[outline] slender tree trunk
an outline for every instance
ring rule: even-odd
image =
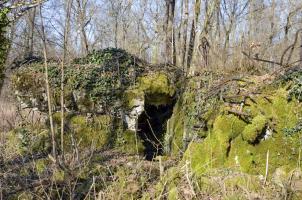
[[[169,28],[170,12],[170,0],[165,0],[166,4],[166,14],[165,14],[166,16],[164,28],[165,34],[165,61],[168,62],[170,61],[171,55],[171,41],[169,32]]]
[[[85,22],[86,17],[86,13],[85,8],[86,10],[87,1],[82,1],[82,4],[80,0],[77,0],[78,12],[78,18],[80,29],[81,35],[81,39],[82,53],[85,55],[87,55],[89,51],[89,46],[87,36],[85,29],[86,25],[87,27],[87,22]]]
[[[300,33],[300,57],[299,55],[300,59],[300,67],[302,70],[302,33]]]
[[[176,65],[176,38],[174,22],[175,12],[175,0],[171,0],[171,13],[170,20],[169,20],[172,37],[172,47],[173,45],[172,52],[172,61],[173,65]]]
[[[187,69],[190,69],[191,64],[193,56],[195,44],[196,32],[196,24],[199,18],[201,5],[201,0],[196,0],[195,3],[195,15],[192,22],[192,25],[190,37],[189,46],[187,58]]]
[[[183,45],[182,36],[181,38],[182,34],[183,25],[184,11],[184,1],[181,1],[181,5],[180,10],[181,13],[180,18],[180,24],[178,28],[177,37],[177,53],[179,57],[178,62],[182,64],[181,56],[182,54],[182,49],[181,49]]]
[[[29,30],[27,38],[26,50],[25,51],[25,56],[31,57],[33,54],[34,38],[35,19],[36,15],[36,8],[33,8],[30,12],[29,10],[28,20]]]
[[[209,60],[210,62],[209,55],[212,41],[210,42],[209,40],[213,38],[209,36],[211,35],[213,31],[212,31],[213,17],[214,16],[216,11],[219,7],[220,1],[218,0],[213,0],[210,2],[207,0],[205,2],[205,16],[202,27],[204,28],[199,36],[199,38],[198,49],[203,58],[203,66],[204,68],[208,68],[209,66]]]
[[[181,63],[183,67],[183,71],[185,72],[187,71],[186,68],[187,64],[186,60],[187,56],[186,58],[187,48],[187,42],[188,26],[188,19],[189,11],[188,0],[184,0],[184,13],[185,11],[184,17],[183,34],[183,42],[182,59],[182,63]]]
[[[45,73],[45,78],[47,97],[48,107],[48,111],[50,124],[51,132],[52,150],[52,155],[56,162],[56,146],[55,133],[53,121],[52,105],[50,88],[48,72],[48,57],[47,48],[45,31],[42,13],[42,8],[40,4],[40,9],[39,9],[41,21],[42,40],[43,46],[44,63]]]
[[[174,19],[175,11],[175,0],[166,0],[166,16],[165,29],[166,39],[165,44],[166,58],[166,62],[176,64],[176,56],[175,37]]]
[[[74,0],[67,0],[66,16],[65,23],[64,35],[63,50],[63,57],[61,61],[61,150],[63,158],[64,161],[64,102],[64,84],[65,72],[64,68],[67,56],[68,50],[68,41],[70,29],[70,21],[71,9],[73,1]]]
[[[195,40],[196,34],[195,21],[193,18],[192,25],[190,34],[189,49],[188,47],[187,60],[187,70],[189,70],[191,65],[192,60],[194,51]]]
[[[89,51],[89,46],[87,37],[84,25],[81,30],[82,34],[82,41],[85,55],[87,55]]]
[[[269,40],[270,38],[270,45],[274,44],[273,43],[274,34],[275,22],[275,9],[276,7],[275,0],[272,0],[271,10],[270,25],[271,23],[270,29],[271,29],[270,33],[271,32],[270,36]]]
[[[220,20],[220,7],[221,1],[219,0],[216,5],[216,34],[214,34],[218,36],[218,42],[220,39],[221,35]]]
[[[271,11],[270,23],[271,25],[270,27],[271,31],[270,31],[271,33],[269,37],[270,43],[269,43],[272,47],[273,45],[273,41],[275,34],[275,11],[276,5],[275,0],[272,0]],[[270,60],[274,60],[274,51],[271,51],[270,54]],[[274,68],[274,64],[273,63],[269,64],[272,66],[269,66],[273,69]]]
[[[118,18],[116,15],[115,19],[115,23],[114,36],[114,40],[115,48],[118,48]]]
[[[123,47],[122,45],[123,49],[126,49],[128,45],[127,44],[127,36],[126,38],[127,34],[127,28],[128,28],[125,23],[127,22],[124,22],[123,27],[123,34],[122,39],[123,37]]]

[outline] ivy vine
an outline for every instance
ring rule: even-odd
[[[9,24],[9,19],[8,21],[7,15],[9,12],[9,8],[2,8],[0,11],[0,49],[0,88],[1,88],[4,77],[4,70],[7,53],[7,51],[9,43],[8,39],[6,37],[6,29]]]

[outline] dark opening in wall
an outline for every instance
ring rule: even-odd
[[[156,106],[147,104],[145,106],[145,110],[140,116],[138,120],[138,133],[139,137],[143,140],[143,143],[145,147],[145,152],[144,152],[146,160],[151,160],[157,156],[163,154],[163,144],[164,134],[166,131],[167,124],[167,120],[171,117],[173,110],[173,104]]]

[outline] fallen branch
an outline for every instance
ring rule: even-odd
[[[294,42],[288,47],[285,50],[281,57],[280,62],[283,65],[284,58],[287,52],[290,50],[289,56],[288,56],[286,64],[283,66],[289,66],[289,62],[292,57],[292,55],[296,45],[297,45],[298,40],[299,32],[302,31],[302,29],[300,29],[296,31]]]
[[[233,114],[241,117],[242,116],[246,117],[250,117],[250,115],[246,113],[234,110],[228,110],[229,115],[230,114]]]
[[[251,56],[247,53],[243,51],[242,50],[243,55],[244,55],[248,58],[252,60],[254,60],[267,63],[274,64],[284,67],[284,65],[282,63],[269,60],[258,58],[260,57],[253,57]]]

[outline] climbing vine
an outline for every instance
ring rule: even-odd
[[[283,131],[284,135],[289,137],[294,135],[295,134],[300,133],[302,130],[302,121],[299,121],[295,127],[291,128],[284,128]]]
[[[108,48],[101,50],[92,52],[85,57],[76,59],[68,66],[66,66],[64,83],[65,85],[66,95],[72,96],[81,101],[84,105],[92,104],[96,106],[100,105],[105,108],[113,108],[116,101],[121,98],[124,90],[131,85],[135,84],[136,78],[144,71],[144,66],[141,60],[121,49]],[[27,67],[20,67],[13,78],[13,86],[20,92],[36,94],[38,90],[38,85],[42,87],[43,83],[43,78],[44,68],[42,63],[39,61],[34,63],[30,63]],[[49,81],[53,90],[54,96],[60,89],[60,71],[56,62],[50,62],[48,67]],[[36,99],[40,99],[41,93],[37,93]]]
[[[9,13],[9,8],[4,8],[0,10],[0,88],[1,88],[4,76],[4,65],[6,60],[8,44],[9,43],[6,37],[6,29],[9,24],[9,22],[7,17],[8,11]]]
[[[292,69],[294,70],[290,70],[275,81],[275,84],[276,86],[280,84],[286,86],[284,85],[288,85],[287,89],[288,91],[288,100],[292,100],[295,99],[299,101],[300,103],[302,100],[302,71],[298,69]]]
[[[294,97],[299,101],[301,102],[302,100],[302,76],[298,76],[300,77],[295,77],[295,79],[293,81],[291,89],[289,91],[289,97],[291,100],[293,96]]]
[[[122,49],[110,48],[99,50],[100,51],[94,51],[84,58],[76,59],[74,63],[83,65],[84,64],[92,64],[97,66],[86,68],[84,73],[79,74],[73,77],[75,78],[69,79],[74,81],[74,89],[84,89],[89,92],[90,96],[93,100],[99,99],[101,97],[106,97],[106,101],[111,102],[115,99],[120,90],[122,90],[124,86],[128,86],[135,81],[135,77],[142,72],[142,68],[138,65],[139,59],[133,56]],[[112,97],[113,99],[108,99],[108,97]],[[86,73],[86,77],[82,76]]]

